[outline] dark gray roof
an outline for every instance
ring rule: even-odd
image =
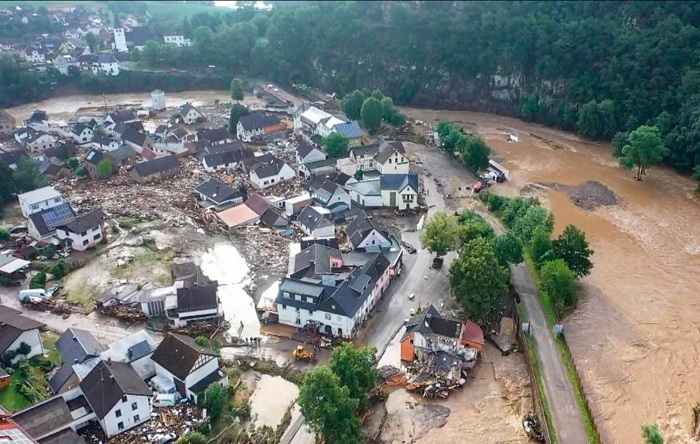
[[[62,229],[74,233],[79,234],[96,227],[100,225],[106,216],[101,208],[97,208],[85,213],[79,215],[72,221],[60,227]]]
[[[144,340],[128,348],[127,355],[130,361],[131,362],[135,361],[153,352],[151,345],[148,341]]]
[[[78,123],[73,126],[72,131],[74,134],[79,135],[87,128],[88,128],[85,124],[81,123]]]
[[[379,143],[372,144],[355,147],[350,150],[351,157],[361,157],[368,156],[372,157],[376,156],[379,151]]]
[[[75,373],[72,367],[72,363],[64,362],[59,368],[55,374],[51,377],[49,381],[49,385],[53,393],[59,393],[60,390],[64,385]]]
[[[85,160],[86,163],[89,163],[96,166],[104,157],[104,153],[101,151],[93,149],[88,154]]]
[[[386,160],[390,158],[395,152],[405,155],[405,150],[402,142],[393,141],[395,142],[382,142],[380,145],[378,154],[374,157],[376,161],[383,164]]]
[[[29,157],[24,150],[14,150],[12,151],[0,151],[0,159],[4,160],[8,165],[17,164],[22,157]]]
[[[106,136],[94,136],[92,140],[92,142],[98,144],[102,146],[108,146],[115,140],[111,138]]]
[[[127,145],[124,145],[116,149],[108,152],[107,151],[106,155],[118,161],[122,161],[129,158],[134,157],[136,153],[132,147]]]
[[[176,168],[180,169],[180,163],[176,156],[171,155],[167,156],[161,157],[148,161],[135,164],[134,168],[140,177],[146,177],[161,172]]]
[[[56,343],[56,347],[63,359],[64,363],[71,365],[75,363],[81,363],[89,358],[98,356],[105,350],[90,332],[85,330],[69,327],[59,338]]]
[[[197,132],[197,136],[198,140],[207,140],[212,143],[214,143],[229,139],[233,139],[233,137],[226,128],[220,127],[221,128],[207,129],[203,129]]]
[[[301,141],[298,145],[296,149],[297,152],[299,156],[303,159],[314,150],[323,151],[318,147],[305,141]]]
[[[249,167],[249,171],[253,171],[256,173],[257,177],[261,179],[271,177],[277,175],[285,165],[285,162],[271,155],[254,158],[258,161]]]
[[[195,109],[194,110],[201,114],[202,113],[190,103],[186,103],[180,107],[180,113],[182,116],[186,116],[190,111],[191,110]]]
[[[45,327],[45,324],[37,322],[32,319],[22,316],[22,312],[0,304],[0,354],[6,351],[16,339],[20,337],[23,332]]]
[[[416,193],[418,190],[418,175],[410,173],[411,174],[382,174],[380,180],[380,190],[389,190],[402,191],[406,186],[410,186]]]
[[[132,128],[128,128],[122,135],[122,140],[135,144],[139,146],[143,146],[146,140],[147,136],[146,134],[136,130]]]
[[[282,215],[281,210],[271,205],[260,217],[260,222],[265,225],[275,228],[286,227],[288,224],[286,219]]]
[[[373,290],[373,286],[369,285],[370,281],[361,269],[355,269],[346,280],[331,293],[321,304],[322,309],[334,312],[332,302],[338,305],[335,310],[340,310],[343,315],[353,318],[364,302]]]
[[[45,437],[38,440],[39,444],[85,444],[85,440],[79,435],[71,428],[68,426],[63,429]]]
[[[150,389],[132,367],[129,363],[100,361],[80,383],[80,387],[84,395],[98,419],[102,420],[106,415],[124,395],[148,396],[152,394]]]
[[[374,283],[385,273],[386,269],[390,267],[390,263],[388,259],[381,253],[376,253],[376,255],[365,264],[362,268],[365,274],[371,278]]]
[[[54,207],[40,211],[29,216],[32,222],[41,236],[46,236],[53,232],[60,223],[54,223],[54,221],[67,221],[71,220],[75,217],[75,213],[70,205],[65,202]],[[60,213],[61,217],[57,217]]]
[[[175,280],[196,277],[199,271],[199,267],[193,262],[184,262],[182,263],[176,263],[171,266],[172,273]]]
[[[276,117],[257,113],[246,116],[242,116],[239,121],[245,131],[249,131],[259,129],[269,126],[276,125],[280,123],[279,119]]]
[[[238,163],[245,159],[251,159],[255,157],[253,152],[247,148],[237,149],[207,154],[203,156],[203,161],[206,161],[207,165],[211,167],[215,167],[231,163]],[[230,144],[221,144],[225,146]]]
[[[108,114],[114,122],[126,122],[136,120],[136,117],[132,111],[126,110],[119,110],[121,111],[111,112]]]
[[[154,133],[159,134],[161,134],[167,131],[168,129],[168,127],[166,125],[162,124],[155,129]]]
[[[169,333],[159,345],[151,358],[155,363],[159,365],[179,379],[184,381],[201,355],[218,356],[212,349],[198,345],[194,339],[186,336]]]
[[[45,149],[42,154],[46,158],[54,158],[52,157],[60,158],[62,153],[60,152],[64,150],[64,154],[68,157],[75,157],[78,152],[78,146],[73,142],[61,142],[55,147]]]
[[[320,244],[312,244],[296,255],[294,259],[294,270],[292,277],[299,278],[302,274],[309,278],[308,271],[313,272],[313,275],[319,275],[328,274],[332,272],[330,260],[332,258],[342,261],[343,257],[341,251],[335,248]]]
[[[337,163],[336,159],[323,159],[325,160],[320,160],[306,163],[304,164],[307,169],[313,174],[315,172],[319,170],[326,169],[334,169]]]
[[[187,288],[177,288],[177,309],[178,313],[184,313],[201,310],[213,309],[218,307],[218,299],[217,295],[218,285],[197,285]]]
[[[177,139],[181,139],[187,136],[190,133],[182,126],[178,126],[178,127],[168,132],[171,136],[175,136]]]
[[[306,206],[297,217],[298,222],[312,231],[320,227],[333,226],[333,223],[327,219],[320,213],[311,206]]]
[[[33,405],[21,411],[14,414],[12,418],[28,435],[35,437],[40,437],[56,430],[61,429],[70,424],[73,420],[71,413],[64,399],[60,396],[56,396],[45,401]]]
[[[388,238],[388,234],[385,229],[369,219],[366,213],[363,211],[347,226],[346,232],[352,246],[355,247],[360,244],[371,231],[375,229]]]
[[[300,244],[302,250],[307,248],[313,245],[321,245],[329,247],[333,249],[338,249],[339,245],[337,237],[321,238],[316,239],[309,237],[303,237]]]
[[[225,183],[214,177],[210,177],[196,187],[195,191],[202,194],[217,205],[219,205],[231,200],[238,198],[242,198],[242,194]]]
[[[97,63],[105,64],[118,63],[117,59],[111,54],[99,54],[97,58]]]
[[[409,335],[415,332],[419,332],[425,335],[434,334],[447,337],[456,338],[460,337],[462,323],[442,317],[432,304],[417,316],[412,316],[406,324],[406,332],[403,337],[405,338]]]

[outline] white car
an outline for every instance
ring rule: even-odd
[[[415,297],[415,293],[411,293],[408,297],[409,300],[413,300]]]

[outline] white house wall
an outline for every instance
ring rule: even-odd
[[[190,392],[190,388],[212,373],[219,370],[219,365],[218,358],[214,357],[207,357],[212,359],[202,366],[198,368],[189,374],[186,378],[184,382],[189,396],[197,394]]]
[[[58,238],[62,240],[67,238],[72,241],[71,245],[74,250],[84,251],[103,240],[101,226],[96,226],[86,231],[84,236],[80,233],[67,232],[59,229],[56,233]],[[95,236],[99,236],[96,240]],[[83,243],[87,240],[87,244]]]
[[[32,214],[45,210],[45,209],[52,208],[61,204],[64,202],[62,197],[58,195],[58,197],[46,200],[31,205],[26,201],[20,198],[20,202],[22,213],[25,218]]]
[[[298,314],[296,308],[289,305],[284,305],[277,303],[279,321],[280,323],[296,327],[301,327],[307,324],[308,321],[316,321],[323,325],[320,331],[325,332],[325,325],[331,325],[334,336],[338,334],[340,328],[344,335],[348,335],[352,332],[354,324],[353,319],[336,314],[332,314],[317,310],[310,313],[305,309],[299,309]],[[330,315],[330,320],[325,316]],[[296,322],[299,318],[299,323]]]
[[[21,346],[19,345],[23,342],[30,346],[31,350],[29,354],[15,357],[12,361],[14,363],[18,362],[19,360],[32,358],[32,357],[43,354],[44,350],[42,344],[39,329],[33,329],[22,333],[8,348],[7,350],[15,350]]]
[[[120,399],[104,418],[99,422],[108,438],[123,432],[151,419],[150,413],[149,396],[144,396],[126,395],[126,403]],[[118,426],[121,421],[125,427],[120,430]],[[136,410],[132,409],[132,403],[136,403]],[[116,413],[119,409],[121,416],[117,418]],[[139,418],[134,418],[136,414]]]
[[[356,248],[376,247],[383,248],[389,248],[391,245],[390,241],[375,229],[371,231],[361,243]]]

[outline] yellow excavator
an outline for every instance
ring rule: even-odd
[[[315,360],[315,353],[310,351],[306,350],[303,345],[298,345],[292,353],[295,360],[310,361]]]

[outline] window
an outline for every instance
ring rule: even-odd
[[[83,231],[81,234],[82,237],[85,237],[87,235],[87,231]]]
[[[59,203],[61,202],[61,198],[59,197],[60,198],[55,198],[54,201],[55,203]]]
[[[307,302],[312,303],[314,302],[312,297],[307,297]]]
[[[282,308],[285,309],[288,307],[286,305],[282,305]]]
[[[31,208],[34,209],[38,209],[39,207],[39,205],[38,204],[35,204],[31,205]]]
[[[289,292],[283,292],[283,294],[285,298],[289,298],[290,297]]]
[[[122,413],[120,409],[118,409],[117,411],[116,409],[115,416],[118,418],[122,416]]]
[[[89,240],[84,240],[83,242],[83,246],[87,246],[89,242]]]
[[[297,306],[297,308],[295,308],[295,310],[298,314],[300,311],[300,310]]]
[[[374,238],[371,242],[372,245],[375,245],[375,241]]]
[[[336,309],[336,307],[333,303],[331,306],[332,309]]]
[[[136,402],[133,402],[131,405],[132,411],[137,410],[138,406]]]
[[[127,396],[125,395],[123,395],[121,399],[122,402],[127,402]]]
[[[119,430],[123,430],[124,428],[124,424],[123,422],[119,422],[118,424],[118,428]]]
[[[93,236],[93,240],[99,240],[101,238],[101,234],[99,233],[97,233],[97,234]]]
[[[140,415],[134,415],[133,419],[135,423],[141,422],[140,421]]]
[[[389,165],[390,164],[392,163],[392,159],[390,157],[388,160]]]
[[[314,312],[312,310],[308,310],[309,314],[309,315],[313,315]]]
[[[331,320],[331,314],[329,313],[325,313],[325,319],[327,320]]]

